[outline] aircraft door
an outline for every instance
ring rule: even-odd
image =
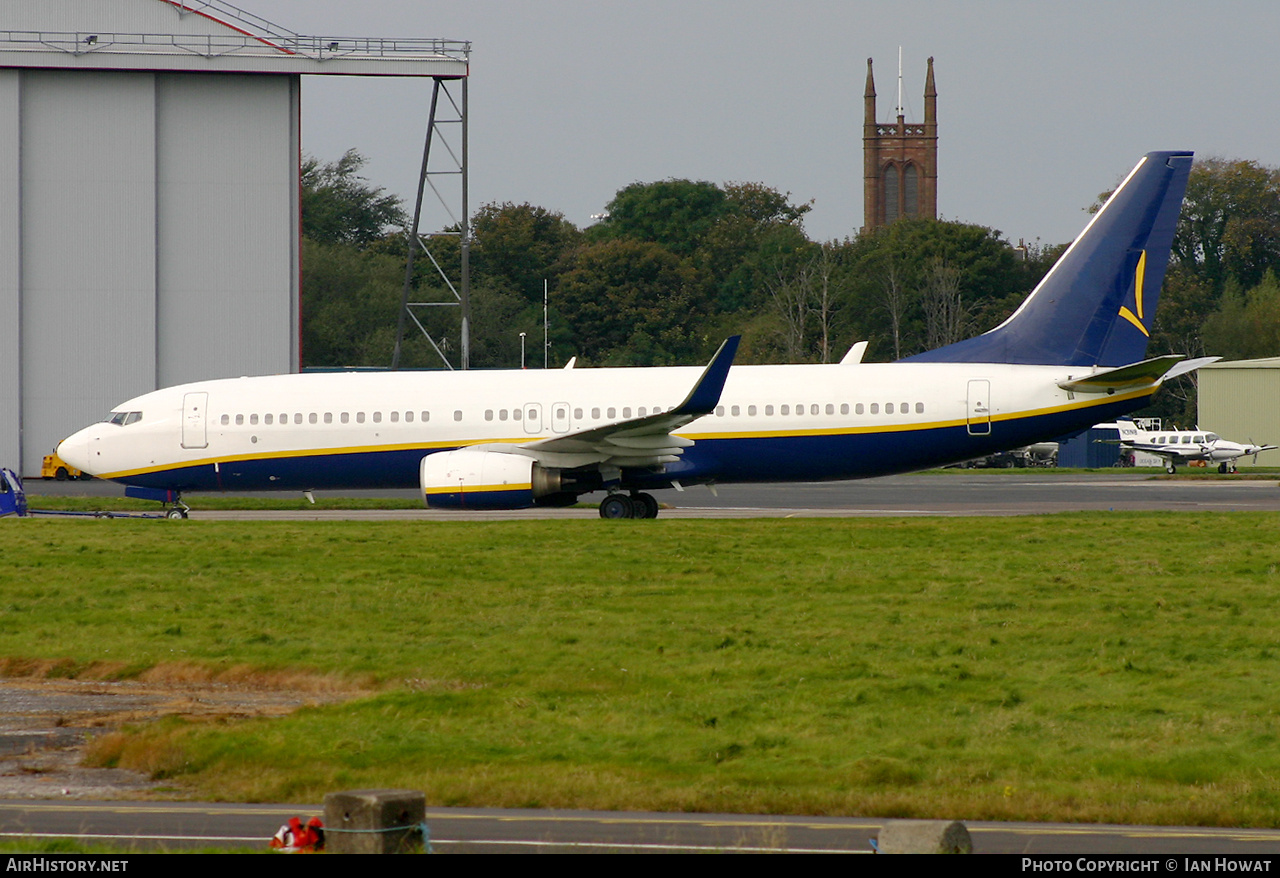
[[[967,423],[968,433],[972,435],[989,435],[991,431],[990,396],[990,381],[983,379],[977,379],[968,381]]]
[[[568,403],[563,402],[552,404],[552,431],[558,433],[565,433],[569,432],[570,426],[570,407]]]
[[[207,421],[206,417],[208,393],[204,392],[192,392],[184,395],[181,446],[185,448],[207,448]]]
[[[523,417],[525,432],[531,434],[535,434],[541,432],[542,428],[542,412],[541,405],[536,403],[531,403],[524,406]]]

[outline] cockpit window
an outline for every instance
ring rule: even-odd
[[[142,414],[139,410],[134,412],[111,412],[105,422],[120,426],[126,426],[137,422],[142,419]]]

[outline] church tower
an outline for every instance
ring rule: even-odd
[[[923,124],[907,124],[902,109],[898,108],[896,123],[878,125],[876,117],[876,95],[870,57],[867,62],[867,74],[864,95],[864,228],[870,229],[886,225],[902,217],[937,218],[937,145],[936,94],[932,57],[929,57],[924,96],[925,112]]]

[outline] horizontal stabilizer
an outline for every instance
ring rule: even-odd
[[[1184,359],[1183,355],[1167,355],[1116,368],[1103,370],[1080,378],[1058,382],[1058,387],[1070,392],[1097,393],[1113,393],[1123,390],[1150,387],[1158,384]]]

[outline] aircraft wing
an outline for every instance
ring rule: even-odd
[[[653,466],[676,461],[684,449],[695,444],[692,440],[672,435],[674,431],[715,410],[741,337],[733,336],[724,341],[684,400],[669,410],[517,446],[496,446],[491,450],[532,456],[547,466],[570,468],[594,464],[621,467]]]
[[[1200,444],[1191,444],[1183,446],[1161,445],[1146,443],[1136,442],[1132,443],[1126,443],[1126,447],[1130,448],[1136,451],[1154,455],[1171,460],[1192,460],[1205,459],[1207,455],[1205,447]]]

